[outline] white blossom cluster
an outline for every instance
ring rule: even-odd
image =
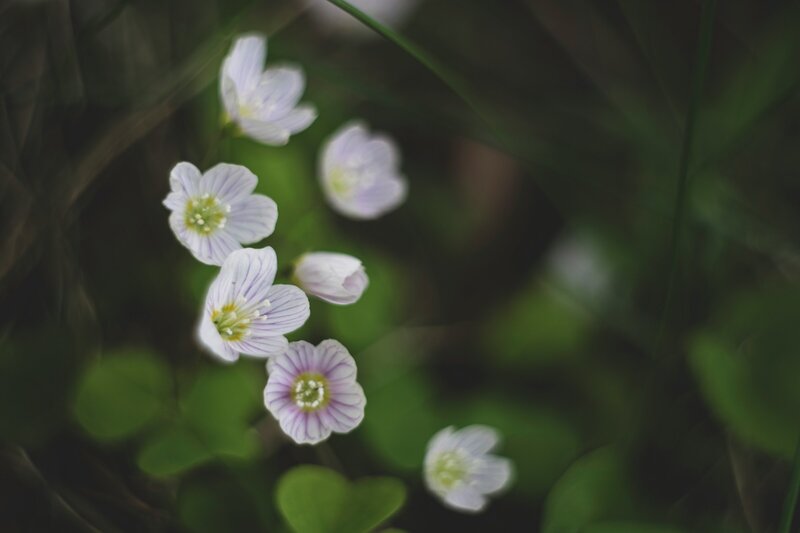
[[[279,264],[273,247],[247,248],[273,234],[278,218],[278,206],[271,198],[254,192],[259,178],[243,165],[220,163],[204,172],[189,162],[180,162],[171,170],[165,205],[170,211],[169,224],[177,239],[198,261],[221,268],[209,288],[201,312],[197,334],[204,349],[221,361],[232,363],[242,355],[267,359],[268,380],[264,392],[264,404],[286,434],[298,444],[318,444],[334,433],[349,433],[363,421],[366,398],[358,382],[356,361],[342,344],[329,338],[316,345],[303,341],[289,342],[285,336],[303,326],[310,316],[309,295],[335,305],[356,304],[370,283],[362,261],[349,255],[331,252],[308,252],[294,262],[293,284],[275,283]],[[265,68],[267,41],[262,35],[250,34],[237,37],[220,70],[220,94],[227,118],[241,134],[261,143],[280,146],[313,124],[318,114],[314,105],[299,103],[306,87],[302,68],[290,64]],[[372,133],[362,121],[346,124],[326,141],[320,153],[318,171],[322,192],[333,210],[346,217],[361,220],[376,219],[401,205],[407,194],[407,181],[399,170],[400,156],[396,143],[386,135]],[[510,478],[510,462],[487,454],[499,440],[494,430],[477,426],[456,432],[450,427],[433,436],[424,467],[428,487],[453,508],[475,511],[485,506],[485,496],[503,488]]]

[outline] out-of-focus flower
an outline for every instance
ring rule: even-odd
[[[370,37],[376,35],[373,31],[350,15],[326,0],[304,0],[309,7],[309,13],[322,28],[334,32],[352,35],[358,37]],[[396,29],[407,19],[420,0],[348,0],[351,4],[382,24]]]
[[[498,492],[507,486],[512,477],[512,465],[509,460],[489,454],[495,447],[500,439],[497,431],[487,426],[473,425],[456,431],[452,426],[439,431],[429,442],[424,465],[426,486],[447,505],[457,510],[469,512],[477,512],[482,510],[488,502],[486,496]]]
[[[261,194],[252,194],[259,179],[244,166],[220,163],[203,174],[193,165],[187,162],[180,162],[170,172],[170,191],[163,203],[171,212],[169,223],[178,240],[201,262],[212,265],[221,265],[228,255],[235,250],[240,249],[242,244],[254,243],[272,234],[276,225],[278,214],[277,206],[273,200]]]
[[[298,285],[309,294],[317,297],[330,303],[342,305],[351,304],[357,301],[368,286],[369,280],[361,261],[356,258],[345,254],[324,252],[315,252],[305,254],[297,261],[294,272]]]
[[[259,35],[245,35],[238,38],[222,65],[220,77],[220,94],[229,119],[239,126],[244,134],[265,144],[280,146],[288,143],[290,136],[304,130],[313,123],[317,115],[315,108],[309,104],[297,105],[305,87],[305,78],[302,70],[297,66],[289,65],[264,69],[267,46],[266,37]]]
[[[269,377],[264,393],[265,406],[279,422],[282,430],[298,444],[316,444],[328,438],[332,432],[347,433],[357,427],[363,419],[366,400],[361,386],[356,382],[357,368],[354,360],[345,347],[337,341],[328,339],[316,346],[304,341],[290,343],[284,354],[269,359],[267,366]]]
[[[284,335],[301,327],[310,315],[309,302],[304,292],[293,285],[272,285],[277,269],[277,257],[272,247],[257,250],[248,248],[232,252],[223,264],[219,274],[209,288],[199,327],[199,339],[215,355],[225,361],[235,361],[242,354],[258,357],[267,357],[285,352],[288,342]]]
[[[342,215],[357,219],[374,219],[394,209],[404,201],[407,193],[407,184],[404,176],[399,173],[399,152],[394,142],[385,135],[371,135],[364,124],[357,122],[346,125],[331,136],[323,148],[320,159],[319,170],[321,183],[327,199],[331,206]]]
[[[554,280],[558,285],[580,300],[593,303],[601,303],[610,293],[612,286],[612,271],[607,258],[597,244],[584,235],[570,234],[557,241],[548,255],[547,262]]]

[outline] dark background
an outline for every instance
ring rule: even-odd
[[[334,467],[353,479],[374,474],[402,479],[409,491],[407,503],[389,524],[408,531],[769,532],[778,528],[800,426],[800,11],[794,1],[720,1],[703,26],[701,1],[425,0],[398,29],[432,58],[449,83],[384,38],[329,32],[293,1],[40,0],[0,3],[0,531],[288,531],[274,502],[275,482],[291,467],[309,462]],[[372,283],[361,302],[343,309],[312,300],[312,319],[292,339],[338,338],[354,353],[368,400],[365,423],[318,450],[289,444],[261,404],[264,364],[250,359],[225,368],[200,351],[193,334],[205,288],[216,270],[196,262],[171,234],[163,205],[171,166],[184,159],[205,169],[222,160],[246,165],[260,177],[259,191],[278,201],[278,231],[263,242],[274,247],[286,274],[294,258],[307,250],[337,250],[362,258]],[[269,62],[298,62],[308,75],[305,100],[318,106],[319,120],[281,149],[219,136],[218,68],[233,36],[256,30],[269,34]],[[316,181],[317,152],[325,137],[354,117],[397,139],[411,190],[404,206],[375,222],[350,222],[328,209]],[[499,452],[516,462],[514,487],[475,517],[449,511],[423,489],[421,463],[427,441],[442,426],[492,424],[506,436]],[[88,374],[98,364],[131,352],[149,362],[165,398],[138,431],[121,436],[98,433],[92,400],[81,401]],[[224,421],[210,429],[231,438],[227,452],[194,455],[179,448],[156,461],[147,453],[187,422],[188,404],[207,406],[198,417]],[[141,406],[112,382],[100,378],[99,390],[124,414]],[[711,40],[707,62],[702,60],[701,34]]]

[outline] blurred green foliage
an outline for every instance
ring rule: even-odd
[[[152,354],[145,351],[132,349],[116,353],[106,354],[87,369],[78,385],[78,390],[73,409],[78,422],[94,437],[100,440],[114,440],[129,437],[140,431],[160,415],[170,399],[170,380],[167,367]]]
[[[405,489],[401,483],[391,478],[365,478],[352,483],[334,471],[314,466],[302,466],[294,469],[283,476],[279,482],[276,493],[278,507],[292,528],[297,533],[362,533],[370,531],[393,514],[402,506],[405,499]]]
[[[505,2],[450,0],[421,2],[401,32],[467,90],[472,109],[428,67],[388,41],[335,34],[316,25],[297,0],[161,2],[146,0],[112,5],[84,0],[69,2],[14,2],[0,9],[0,344],[0,531],[257,531],[306,532],[543,531],[547,533],[727,533],[775,531],[800,431],[800,189],[797,184],[800,69],[800,10],[792,1],[719,3],[687,173],[685,218],[675,225],[677,179],[691,94],[702,2],[516,0]],[[357,305],[336,307],[313,299],[311,320],[289,339],[340,339],[354,355],[367,398],[366,419],[353,433],[333,436],[323,448],[292,445],[263,407],[264,361],[222,365],[205,354],[195,339],[200,307],[217,269],[197,262],[173,239],[163,205],[169,168],[182,159],[206,169],[221,161],[245,165],[259,177],[257,191],[276,200],[280,213],[275,233],[254,246],[273,246],[279,258],[278,283],[290,283],[292,262],[306,251],[339,251],[362,259],[371,284]],[[307,73],[306,99],[320,109],[317,123],[282,147],[266,147],[221,129],[217,70],[232,37],[243,30],[269,34],[269,62],[298,62]],[[318,150],[329,134],[356,117],[397,139],[411,190],[406,204],[378,221],[345,220],[328,207],[317,181]],[[504,437],[496,453],[514,461],[515,482],[479,515],[463,515],[446,508],[424,488],[422,466],[429,438],[444,427],[481,423],[496,427]]]

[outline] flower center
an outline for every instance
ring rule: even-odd
[[[200,234],[206,235],[224,227],[227,219],[227,215],[231,209],[230,205],[220,203],[217,198],[208,194],[205,194],[200,197],[191,198],[187,203],[185,211],[185,223],[188,228]]]
[[[211,320],[223,340],[228,341],[238,341],[250,335],[250,326],[253,320],[259,319],[263,321],[267,319],[266,312],[262,313],[262,307],[264,311],[270,307],[270,302],[266,299],[259,307],[247,306],[247,302],[243,297],[237,302],[228,303],[219,308],[211,312]]]
[[[331,190],[338,196],[347,196],[351,195],[358,189],[365,189],[372,185],[374,181],[373,176],[362,171],[350,170],[341,167],[337,167],[331,172],[330,183]]]
[[[314,373],[303,373],[296,378],[291,390],[291,395],[292,399],[296,405],[305,411],[315,411],[326,405],[329,399],[329,392],[327,380],[324,376]]]
[[[468,464],[462,454],[454,451],[448,451],[440,454],[436,459],[431,467],[430,473],[433,478],[446,489],[452,488],[457,483],[464,480],[468,471]]]

